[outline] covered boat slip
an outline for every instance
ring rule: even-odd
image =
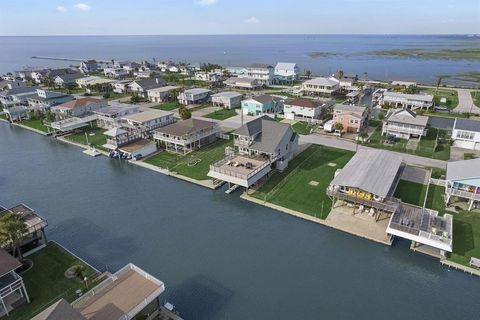
[[[453,240],[453,217],[449,213],[442,216],[438,216],[438,212],[405,204],[402,204],[399,210],[392,215],[387,229],[387,233],[393,235],[401,237],[431,247],[450,252],[452,252]]]
[[[227,157],[210,166],[210,170],[208,174],[212,178],[248,188],[257,182],[271,171],[271,163],[268,158],[261,156],[249,156],[237,154],[232,155]]]
[[[119,147],[118,149],[122,152],[132,156],[133,157],[139,156],[144,157],[156,152],[157,150],[156,143],[149,140],[142,139],[132,143]]]

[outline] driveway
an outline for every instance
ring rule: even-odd
[[[457,107],[452,111],[460,113],[465,113],[480,114],[480,108],[476,107],[473,103],[473,99],[471,95],[472,90],[464,89],[455,89],[458,93],[459,103]]]

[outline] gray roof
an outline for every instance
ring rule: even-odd
[[[415,112],[408,109],[402,109],[396,110],[390,109],[390,110],[385,119],[385,121],[406,124],[426,127],[429,119],[427,116],[418,116]]]
[[[335,104],[333,110],[334,108],[334,111],[352,112],[361,115],[366,111],[366,107],[363,107],[352,105]]]
[[[193,89],[188,89],[183,92],[186,94],[194,94],[192,95],[207,93],[211,92],[211,90],[203,88],[191,88]]]
[[[473,120],[469,119],[456,118],[454,126],[454,129],[469,131],[480,132],[480,121]]]
[[[182,136],[191,134],[203,129],[205,129],[216,125],[216,122],[203,120],[199,119],[192,118],[185,120],[174,123],[155,130],[156,132],[178,136]]]
[[[2,94],[0,95],[7,96],[19,94],[27,93],[31,92],[32,93],[36,93],[37,89],[40,89],[37,87],[31,87],[26,86],[22,87],[15,87],[9,90],[6,90],[0,93]]]
[[[447,162],[446,180],[462,180],[467,179],[480,178],[480,157],[475,159],[466,160],[451,162]]]
[[[84,320],[86,319],[80,312],[76,310],[65,300],[61,299],[31,319],[32,320],[67,320],[65,319],[72,320]]]
[[[130,105],[117,103],[110,101],[108,106],[104,107],[101,108],[95,111],[93,113],[100,114],[114,116],[125,110],[138,109],[139,107],[135,105]]]
[[[64,81],[69,80],[74,80],[79,79],[85,77],[85,75],[81,73],[77,72],[79,73],[65,74],[56,76],[60,78]]]
[[[157,77],[157,78],[148,79],[144,79],[132,81],[134,82],[138,85],[145,91],[156,88],[161,87],[165,85],[165,81],[161,77]],[[157,80],[158,78],[158,82],[157,84]]]
[[[269,95],[261,95],[250,98],[258,102],[263,104],[273,102],[277,102],[281,100],[280,98],[271,96]]]
[[[19,262],[19,261],[2,248],[0,248],[0,277],[4,276],[6,274],[11,272],[23,265]]]
[[[391,152],[383,150],[366,149],[368,150],[359,150],[331,182],[331,185],[338,186],[343,186],[361,189],[381,197],[385,198],[393,192],[392,188],[395,182],[396,177],[402,163],[402,157]]]
[[[243,96],[243,94],[233,91],[224,91],[226,92],[222,92],[212,95],[212,98],[217,97],[235,98],[236,97]]]
[[[268,64],[255,63],[253,64],[248,68],[262,69],[267,68],[272,68],[274,67]]]
[[[397,98],[401,99],[414,100],[420,101],[431,102],[433,101],[433,97],[432,95],[424,94],[407,94],[396,92],[390,91],[386,91],[388,92],[384,92],[384,97],[388,96],[392,98]]]
[[[286,134],[290,135],[292,139],[296,134],[288,123],[281,123],[274,120],[267,116],[263,116],[247,123],[235,131],[234,130],[233,134],[245,136],[255,136],[254,142],[250,146],[250,148],[256,150],[268,153],[274,153],[278,148],[278,146]]]
[[[319,77],[315,78],[305,81],[304,84],[312,85],[329,86],[333,86],[337,84],[338,84],[338,82],[329,78],[322,77]]]
[[[296,63],[290,63],[282,62],[278,62],[275,68],[276,69],[287,70],[291,70],[293,71],[297,65]]]

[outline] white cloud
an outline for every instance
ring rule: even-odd
[[[214,4],[218,1],[216,0],[198,0],[198,3],[203,6],[209,6]]]
[[[78,3],[73,6],[73,8],[74,8],[81,11],[87,11],[91,10],[92,7],[90,5],[83,3]]]
[[[260,22],[260,21],[257,17],[253,16],[250,17],[245,20],[245,23],[250,24],[256,24]]]
[[[63,6],[57,6],[56,9],[57,11],[62,12],[67,12],[67,8]]]

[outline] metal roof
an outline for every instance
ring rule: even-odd
[[[391,152],[382,150],[367,149],[369,150],[359,150],[331,182],[331,185],[338,186],[343,186],[361,189],[381,197],[386,198],[390,193],[398,172],[402,164],[402,157]]]
[[[222,92],[212,95],[212,98],[219,97],[233,98],[243,96],[243,94],[233,91],[224,91],[226,92]]]
[[[463,160],[461,161],[447,162],[446,180],[460,180],[476,178],[480,178],[480,158],[475,158],[477,159]]]
[[[160,128],[154,131],[157,132],[177,136],[189,135],[204,129],[206,129],[217,125],[217,122],[203,120],[199,119],[191,118],[186,120],[180,121]]]
[[[140,112],[132,114],[127,115],[121,118],[137,122],[143,123],[152,120],[156,119],[170,115],[173,115],[173,112],[171,112],[160,110],[150,110],[148,111]]]
[[[473,120],[469,119],[456,118],[454,126],[454,129],[461,130],[469,131],[480,132],[480,121]]]
[[[84,320],[86,319],[80,312],[76,310],[65,300],[61,299],[31,319],[32,320],[67,320],[65,319],[72,320]]]
[[[427,116],[420,116],[416,115],[413,111],[406,109],[399,109],[395,110],[391,109],[390,110],[385,119],[385,121],[392,122],[414,125],[426,127],[429,119]]]
[[[411,100],[423,101],[427,102],[431,102],[433,101],[433,97],[432,95],[424,94],[406,94],[397,92],[387,91],[388,92],[384,92],[384,97],[388,96],[392,98],[397,98]]]
[[[319,77],[315,78],[305,81],[304,84],[311,85],[329,86],[333,86],[338,84],[340,82],[331,79],[329,78],[322,77]]]

